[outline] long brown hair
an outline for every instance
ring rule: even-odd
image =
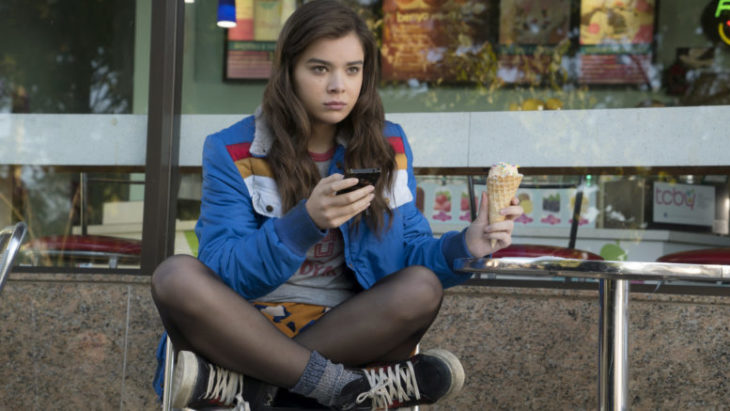
[[[393,150],[383,136],[384,121],[384,109],[376,87],[378,79],[377,47],[371,31],[360,17],[346,5],[336,0],[314,0],[298,8],[287,21],[280,34],[275,53],[271,76],[264,92],[262,108],[266,120],[275,138],[267,158],[277,183],[282,200],[283,208],[286,212],[303,199],[308,198],[321,176],[308,152],[308,142],[311,136],[311,122],[302,102],[294,93],[293,70],[298,58],[312,43],[323,38],[337,39],[354,32],[361,42],[364,52],[363,81],[359,97],[349,116],[338,124],[337,134],[346,140],[345,164],[340,166],[350,168],[381,167],[381,177],[375,186],[375,197],[365,218],[369,226],[377,231],[383,228],[386,214],[393,216],[383,194],[393,179],[395,166]]]

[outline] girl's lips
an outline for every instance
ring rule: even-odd
[[[336,110],[340,110],[344,108],[346,105],[345,103],[341,102],[328,102],[323,105],[329,109]]]

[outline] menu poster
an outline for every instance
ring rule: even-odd
[[[423,81],[456,80],[459,69],[458,59],[455,64],[453,57],[469,52],[476,52],[487,42],[496,38],[496,14],[494,6],[481,0],[383,0],[383,31],[381,52],[382,76],[385,81],[404,81],[412,79]]]
[[[499,39],[500,45],[555,45],[568,36],[570,28],[570,0],[500,0],[500,16]]]
[[[653,39],[655,12],[655,0],[581,0],[580,21],[580,34],[579,38],[581,47],[580,58],[579,83],[586,84],[644,84],[649,82],[648,73],[652,59],[651,46]]]
[[[296,7],[296,0],[236,0],[236,27],[227,30],[225,78],[229,80],[240,79],[268,79],[270,75],[277,37],[281,28]]]
[[[555,46],[568,38],[570,27],[570,0],[500,0],[498,78],[507,83],[540,83],[544,75],[549,73],[553,58],[552,54]]]
[[[275,43],[269,42],[242,41],[240,42],[229,42],[226,57],[226,79],[230,80],[239,79],[268,79],[271,73]]]

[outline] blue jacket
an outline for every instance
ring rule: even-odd
[[[272,142],[268,129],[252,115],[228,128],[208,137],[204,147],[202,200],[201,213],[195,230],[199,240],[199,259],[219,275],[223,281],[248,300],[265,295],[289,279],[304,261],[307,250],[325,236],[326,232],[318,229],[306,211],[303,200],[286,214],[282,214],[280,197],[265,158]],[[379,237],[364,224],[354,231],[349,222],[340,227],[344,241],[346,261],[362,287],[366,289],[385,276],[410,265],[422,265],[430,268],[439,276],[445,288],[463,282],[468,276],[456,273],[452,269],[454,259],[469,256],[462,233],[451,232],[434,239],[428,222],[415,206],[416,182],[412,167],[412,153],[401,126],[387,122],[384,134],[396,152],[397,170],[393,185],[386,194],[394,214],[391,228]],[[344,146],[338,144],[328,173],[343,173]]]
[[[307,250],[327,234],[314,224],[307,212],[303,201],[286,213],[282,213],[281,200],[266,157],[272,143],[272,136],[263,121],[256,122],[256,116],[249,116],[228,128],[207,137],[203,152],[203,179],[201,212],[195,230],[199,240],[198,258],[220,276],[224,282],[246,299],[252,300],[268,293],[287,281],[305,260]],[[386,122],[384,135],[396,153],[397,169],[393,184],[385,193],[393,213],[391,227],[378,236],[364,223],[355,231],[349,222],[339,227],[343,236],[346,263],[363,289],[368,289],[380,279],[403,268],[414,265],[426,266],[436,273],[445,288],[465,281],[470,276],[453,272],[454,259],[471,256],[467,249],[463,232],[449,232],[435,239],[426,218],[415,208],[416,182],[412,165],[412,152],[402,128],[397,124]],[[343,173],[344,142],[339,139],[328,174]],[[165,350],[161,346],[157,356]]]

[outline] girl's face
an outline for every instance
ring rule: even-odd
[[[346,118],[352,110],[359,96],[363,80],[363,74],[364,52],[359,39],[355,33],[350,33],[340,38],[334,39],[323,38],[312,43],[299,57],[295,64],[293,78],[295,93],[303,103],[314,128],[320,128],[324,126],[333,126]]]

